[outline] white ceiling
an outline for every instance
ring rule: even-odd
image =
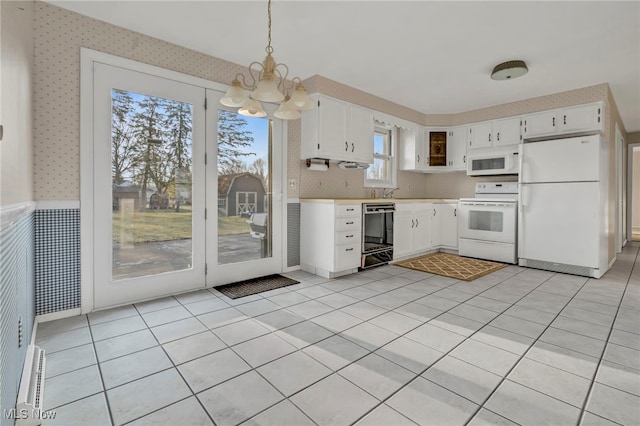
[[[627,131],[640,131],[640,1],[499,2],[417,1],[274,1],[272,39],[275,60],[288,64],[292,75],[304,79],[318,74],[427,114],[454,113],[608,82]],[[123,27],[243,65],[263,59],[267,36],[267,1],[57,1],[49,3]],[[526,60],[530,73],[516,80],[496,82],[488,77],[495,64],[514,59]]]

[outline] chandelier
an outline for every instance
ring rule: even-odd
[[[271,43],[271,0],[268,0],[268,42],[265,49],[267,54],[263,62],[252,62],[248,68],[249,74],[248,78],[240,72],[236,75],[224,97],[220,100],[221,104],[230,107],[239,107],[238,114],[253,117],[263,117],[267,115],[260,102],[275,103],[281,103],[273,115],[277,118],[288,120],[301,118],[300,111],[313,109],[314,105],[307,93],[299,77],[293,78],[289,84],[287,80],[289,70],[285,63],[276,63],[272,56],[273,50]],[[252,91],[248,97],[245,88]]]

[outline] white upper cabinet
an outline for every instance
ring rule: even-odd
[[[302,119],[302,134],[301,159],[314,158],[323,158],[340,161],[351,161],[369,163],[373,163],[373,144],[374,122],[372,111],[352,104],[324,96],[316,95],[315,97],[318,107],[313,110],[303,112]]]
[[[493,120],[493,142],[494,146],[503,146],[519,144],[522,140],[521,131],[521,117],[510,117],[505,119]]]
[[[468,148],[473,149],[491,147],[492,145],[492,124],[491,120],[486,122],[475,123],[469,126],[469,135],[468,140],[469,144]]]
[[[520,117],[510,117],[506,118],[476,123],[469,125],[468,149],[473,149],[494,147],[518,144],[521,142],[521,121]]]
[[[587,104],[525,115],[523,119],[522,131],[524,138],[531,139],[557,135],[575,134],[601,131],[603,126],[604,114],[603,105],[601,101],[595,103]]]
[[[413,171],[425,171],[427,166],[427,160],[428,156],[424,139],[424,130],[422,126],[416,125],[409,128],[399,128],[399,169]]]
[[[467,126],[454,126],[448,131],[447,148],[447,167],[449,171],[462,170],[466,170],[467,139]]]

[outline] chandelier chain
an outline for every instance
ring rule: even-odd
[[[273,49],[271,45],[271,29],[272,25],[271,8],[271,0],[268,0],[268,44],[265,50],[266,50],[267,53],[272,53]]]

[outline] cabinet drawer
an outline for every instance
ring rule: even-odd
[[[339,204],[335,206],[336,210],[336,217],[361,217],[361,205],[343,205]]]
[[[357,217],[346,217],[342,218],[342,217],[336,219],[336,231],[346,231],[350,230],[359,231],[361,227],[361,220],[359,216]]]
[[[336,247],[334,263],[336,268],[336,272],[351,268],[356,268],[360,266],[361,253],[360,250],[360,243],[355,244],[340,246]]]
[[[354,230],[338,232],[336,233],[336,237],[335,244],[336,246],[340,245],[360,243],[361,239],[361,233],[359,229],[358,230]]]

